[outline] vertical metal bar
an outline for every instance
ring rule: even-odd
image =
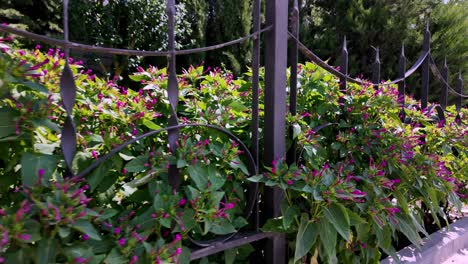
[[[167,0],[166,7],[166,11],[168,18],[168,49],[172,52],[168,57],[168,97],[170,104],[171,110],[171,114],[169,120],[169,126],[173,126],[178,125],[177,109],[179,92],[176,71],[175,39],[175,15],[176,11],[175,4],[175,0]],[[171,164],[169,167],[169,182],[173,189],[177,190],[180,184],[180,179],[178,171],[176,164]],[[168,132],[168,136],[169,146],[172,153],[176,156],[177,147],[177,143],[179,135],[179,130],[172,130]]]
[[[379,48],[375,48],[375,60],[372,66],[372,82],[375,84],[379,84],[381,80],[380,75],[381,68],[380,55]],[[373,85],[374,89],[378,89],[379,86],[377,85]]]
[[[423,112],[427,108],[428,102],[429,84],[430,80],[429,71],[430,63],[429,56],[427,56],[422,64],[422,73],[421,98],[421,108]],[[424,34],[423,48],[423,52],[430,52],[430,48],[431,34],[429,30],[429,21],[427,21],[427,22]]]
[[[288,20],[288,1],[282,0],[270,0],[266,2],[266,26],[273,26],[272,30],[268,31],[265,35],[265,90],[264,103],[265,109],[264,140],[264,158],[265,164],[272,164],[273,161],[285,157],[285,138],[286,134],[285,117],[287,109],[286,104],[286,80],[287,58]],[[265,250],[265,259],[266,263],[273,264],[286,263],[286,240],[284,236],[277,236],[272,239],[267,239]],[[281,215],[280,204],[284,196],[283,192],[278,188],[266,188],[265,193],[265,202],[262,212],[266,218],[276,217]]]
[[[440,101],[440,105],[443,110],[445,110],[447,105],[448,91],[448,78],[449,74],[447,62],[447,58],[445,56],[444,63],[442,72],[442,76],[445,82],[446,83],[442,83]]]
[[[402,45],[401,52],[399,60],[398,69],[398,76],[399,78],[403,78],[403,80],[398,83],[398,102],[400,105],[401,110],[399,115],[401,120],[404,121],[406,116],[405,111],[405,87],[406,83],[405,82],[406,62],[405,52],[404,45]]]
[[[60,80],[60,90],[63,106],[67,112],[65,121],[61,133],[61,148],[67,168],[66,176],[73,176],[72,164],[76,151],[77,138],[76,133],[76,127],[72,116],[72,112],[76,97],[76,85],[73,77],[73,73],[69,66],[69,47],[65,45],[65,63]],[[64,37],[65,41],[69,42],[68,10],[68,0],[63,0],[63,19]]]
[[[347,43],[346,36],[344,36],[343,45],[342,47],[340,61],[341,59],[340,72],[343,73],[344,75],[348,75],[348,56]],[[347,81],[346,78],[340,77],[340,91],[344,94],[346,94]]]
[[[457,115],[455,119],[455,121],[457,124],[461,124],[461,118],[460,114],[462,101],[462,95],[461,97],[463,85],[463,80],[461,75],[461,71],[460,69],[458,76],[455,89],[458,94],[460,94],[456,100],[456,107]]]
[[[290,72],[290,84],[289,111],[293,116],[297,114],[297,85],[298,45],[296,41],[292,40],[290,44],[289,56]],[[291,20],[291,33],[299,40],[299,12],[298,1],[294,0],[292,13]],[[287,160],[288,164],[294,164],[296,161],[296,140],[293,139],[293,129],[291,126],[289,129],[289,139],[292,140],[292,144],[287,154]]]
[[[253,44],[252,63],[252,132],[252,154],[254,157],[256,165],[258,169],[259,163],[259,79],[260,57],[260,41],[261,35],[254,38]],[[253,10],[253,31],[256,32],[261,29],[260,17],[261,19],[261,0],[255,0]],[[254,224],[257,231],[259,230],[259,212],[258,199],[255,207],[254,220]]]

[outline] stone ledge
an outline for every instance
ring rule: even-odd
[[[397,256],[399,256],[401,263],[435,264],[440,264],[449,259],[453,255],[465,248],[468,248],[468,217],[466,217],[456,221],[456,222],[432,234],[428,237],[423,239],[423,244],[419,250],[416,246],[411,245],[397,252]],[[383,264],[399,263],[390,257],[389,257],[379,262]]]

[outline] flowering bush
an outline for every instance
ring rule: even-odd
[[[396,243],[404,237],[417,246],[421,243],[420,235],[427,235],[426,228],[434,222],[441,226],[440,221],[448,221],[448,206],[460,206],[461,199],[466,199],[466,176],[468,156],[467,147],[467,125],[455,123],[454,107],[448,108],[445,127],[432,111],[421,112],[410,109],[405,110],[410,124],[401,123],[397,99],[398,92],[395,87],[382,87],[375,91],[372,86],[349,85],[347,94],[340,93],[338,83],[330,74],[312,64],[305,64],[300,70],[300,114],[289,117],[298,146],[298,163],[288,166],[283,158],[274,162],[263,175],[251,177],[250,180],[283,189],[286,197],[281,207],[283,217],[269,221],[263,230],[287,232],[294,243],[290,243],[294,256],[294,262],[312,259],[311,263],[377,263],[381,257],[381,251],[394,257]],[[312,129],[322,124],[330,124],[319,131]],[[411,105],[416,103],[412,98],[408,98]]]
[[[220,133],[197,127],[185,129],[180,138],[176,158],[168,148],[165,134],[145,138],[110,158],[83,178],[64,177],[66,171],[60,148],[60,128],[64,121],[64,110],[61,104],[58,87],[60,74],[64,65],[63,54],[59,49],[42,53],[39,46],[33,51],[14,50],[3,44],[3,52],[0,62],[1,89],[0,114],[1,123],[0,132],[0,163],[0,231],[3,235],[0,251],[0,263],[6,260],[39,259],[44,262],[89,263],[164,263],[187,262],[190,253],[186,247],[191,241],[211,239],[214,235],[231,234],[248,224],[245,213],[247,200],[244,181],[248,171],[243,162],[243,152],[236,143]],[[166,70],[153,67],[146,70],[141,68],[130,78],[143,84],[142,90],[136,91],[119,86],[115,80],[106,81],[83,69],[80,62],[69,59],[78,89],[73,115],[77,129],[78,141],[77,152],[72,169],[76,175],[116,146],[146,132],[166,126],[169,109],[165,92],[167,81]],[[204,72],[202,67],[191,67],[178,79],[181,90],[180,119],[183,124],[191,120],[241,129],[248,126],[248,108],[232,98],[247,88],[244,81],[233,79],[231,74],[217,70]],[[171,163],[178,167],[182,181],[180,191],[175,193],[169,186],[167,169]]]
[[[1,42],[0,63],[0,262],[87,263],[188,263],[190,258],[189,246],[217,235],[230,234],[248,226],[247,168],[241,147],[221,133],[201,127],[186,128],[181,132],[175,156],[167,146],[167,132],[143,138],[108,159],[84,177],[68,177],[60,146],[61,128],[65,118],[58,88],[60,75],[64,65],[63,53],[56,48],[43,53],[38,46],[34,51],[15,50]],[[404,236],[417,245],[431,220],[444,225],[450,206],[457,206],[466,195],[467,125],[454,123],[454,108],[448,108],[446,124],[439,122],[431,111],[406,110],[408,125],[399,120],[395,87],[384,87],[378,90],[366,86],[349,85],[347,95],[340,93],[336,79],[313,64],[308,63],[300,67],[299,115],[287,117],[297,143],[298,164],[287,165],[283,158],[267,165],[263,174],[251,176],[248,180],[282,188],[286,198],[281,206],[283,217],[268,220],[263,230],[287,232],[295,262],[309,260],[334,263],[377,263],[383,253],[393,255],[395,242]],[[75,176],[117,146],[146,132],[167,126],[170,109],[166,92],[167,84],[167,69],[141,68],[129,78],[142,87],[137,91],[120,86],[117,79],[105,80],[84,69],[79,61],[69,60],[78,90],[73,114],[77,132],[77,152],[72,169]],[[191,67],[178,76],[180,92],[178,111],[181,124],[196,122],[225,127],[245,142],[250,142],[250,83],[225,71]],[[225,252],[226,262],[242,263],[252,249],[245,247]],[[176,165],[182,178],[180,191],[173,191],[169,184],[168,169],[170,165]]]

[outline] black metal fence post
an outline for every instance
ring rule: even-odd
[[[375,48],[375,60],[372,66],[372,82],[375,84],[376,84],[380,83],[381,79],[380,78],[381,64],[380,60],[379,47]],[[374,85],[374,89],[378,89],[378,85]]]
[[[428,54],[421,66],[422,70],[422,74],[421,97],[421,109],[423,112],[426,108],[427,110],[428,101],[428,97],[430,81],[429,70],[430,65],[430,61],[429,54]],[[429,30],[429,21],[427,21],[427,22],[424,34],[423,47],[423,52],[430,52],[430,48],[431,34]]]
[[[265,113],[264,136],[264,160],[265,164],[269,165],[277,159],[284,158],[286,149],[286,136],[285,117],[287,109],[286,102],[286,80],[287,58],[288,22],[288,1],[282,0],[270,0],[266,2],[266,26],[273,26],[272,30],[265,33],[265,82],[264,101]],[[267,240],[264,253],[266,263],[271,264],[275,264],[286,263],[286,240],[284,235],[278,235],[273,238]],[[284,196],[283,192],[279,189],[266,188],[264,198],[264,207],[262,211],[263,217],[268,218],[277,217],[281,215],[280,204]]]
[[[448,75],[449,71],[448,70],[447,60],[445,57],[442,73],[442,77],[445,82],[446,83],[442,83],[441,91],[440,102],[439,102],[442,109],[445,110],[447,105],[448,91]]]
[[[403,78],[401,79],[403,80],[398,83],[398,101],[400,105],[401,110],[399,115],[401,120],[404,121],[406,116],[405,111],[405,81],[406,61],[404,45],[402,45],[399,61],[398,66],[398,78]]]
[[[344,36],[340,59],[341,60],[340,71],[340,72],[345,75],[348,75],[348,56],[347,43],[346,36]],[[347,79],[343,77],[340,77],[340,91],[345,94],[346,94],[347,88],[346,90],[347,84]]]
[[[178,125],[177,109],[179,92],[176,71],[175,39],[175,15],[176,11],[175,4],[175,0],[167,0],[166,12],[168,19],[168,48],[171,53],[168,57],[168,81],[167,92],[171,110],[171,114],[169,118],[169,126],[174,126]],[[169,182],[173,189],[177,190],[180,184],[181,179],[180,179],[177,167],[174,163],[169,166]],[[172,130],[168,132],[168,138],[170,149],[173,155],[176,155],[177,147],[177,143],[179,135],[179,130]]]
[[[456,84],[456,91],[458,94],[456,101],[456,106],[457,116],[455,120],[458,124],[461,124],[461,118],[460,114],[462,102],[462,95],[463,81],[461,73],[461,71],[460,69],[458,76]]]
[[[76,97],[76,85],[74,80],[73,73],[69,66],[69,47],[65,45],[65,63],[60,80],[60,92],[63,104],[66,111],[66,118],[62,129],[61,144],[62,151],[65,162],[66,163],[67,171],[65,176],[71,176],[74,174],[72,170],[72,163],[75,156],[77,142],[76,127],[72,115]],[[68,11],[68,0],[63,0],[63,17],[64,35],[64,39],[67,43],[69,40]]]
[[[290,44],[289,56],[290,72],[290,80],[289,111],[293,116],[297,114],[297,86],[298,52],[298,42],[293,40]],[[299,41],[299,12],[298,1],[294,0],[290,28],[291,28],[291,32]],[[289,129],[289,138],[293,141],[290,149],[287,154],[287,158],[288,164],[294,164],[296,161],[296,142],[293,138],[293,129],[291,126]]]

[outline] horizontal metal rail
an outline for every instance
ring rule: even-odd
[[[358,84],[365,85],[386,86],[394,84],[402,81],[410,76],[421,66],[425,59],[429,54],[429,52],[425,52],[421,54],[413,66],[407,71],[405,73],[404,77],[398,78],[394,80],[388,82],[382,83],[373,83],[369,81],[364,81],[350,77],[349,75],[346,75],[337,70],[333,67],[329,65],[324,61],[317,55],[309,49],[301,42],[291,33],[289,31],[289,37],[298,43],[298,47],[302,54],[315,63],[320,66],[327,71],[336,76],[341,78],[345,78],[347,81]]]
[[[75,50],[87,51],[97,53],[132,56],[151,57],[178,55],[182,55],[205,52],[215,50],[241,43],[252,38],[256,38],[261,34],[272,29],[272,26],[269,26],[244,37],[227,42],[206,47],[182,50],[170,51],[150,51],[126,49],[112,48],[101,47],[97,46],[84,44],[53,38],[23,30],[14,28],[6,25],[0,25],[0,31],[2,31],[52,45],[59,46]]]
[[[271,238],[277,236],[277,233],[265,232],[266,233],[260,232],[250,232],[246,233],[239,233],[234,236],[231,240],[225,242],[215,243],[207,247],[202,248],[193,250],[191,254],[190,260],[194,260],[202,258],[217,253],[244,245],[267,238]]]

